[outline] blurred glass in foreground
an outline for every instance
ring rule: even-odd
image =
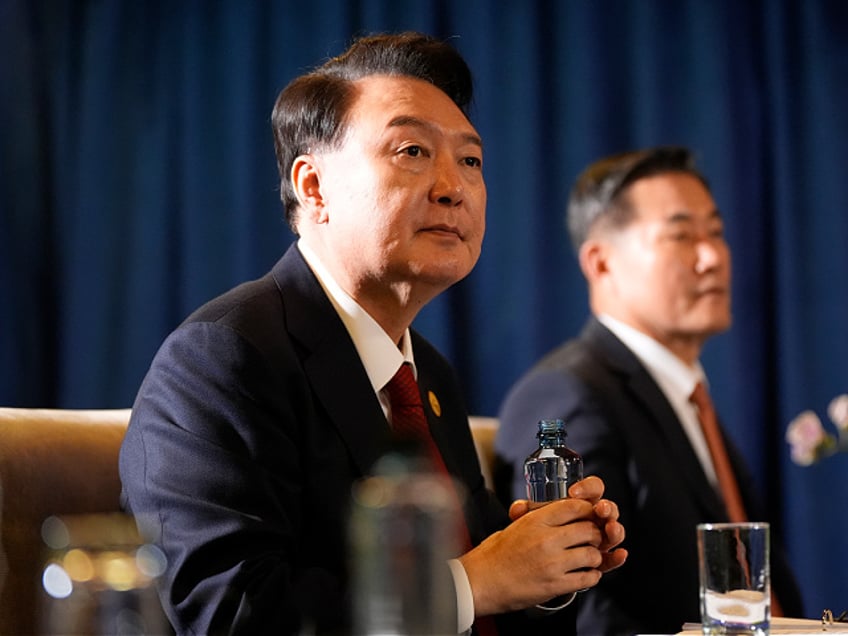
[[[460,553],[459,514],[456,486],[449,478],[429,470],[427,464],[412,456],[396,453],[382,458],[376,466],[374,476],[357,483],[354,488],[350,529],[354,633],[363,635],[442,634],[456,633],[457,623],[455,592],[447,561]]]
[[[155,588],[155,579],[165,570],[165,557],[158,548],[142,541],[131,516],[119,514],[50,517],[42,524],[42,536],[48,551],[42,575],[41,614],[41,633],[47,635],[65,634],[135,636],[173,633],[162,610]]]

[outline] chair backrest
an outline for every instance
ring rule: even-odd
[[[499,420],[494,417],[471,415],[469,418],[469,423],[476,450],[479,458],[483,475],[487,485],[490,489],[494,490],[494,482],[493,478],[494,472],[495,453],[494,444],[499,424]]]
[[[130,409],[94,410],[0,408],[0,634],[34,634],[37,626],[37,600],[43,562],[44,545],[41,538],[41,524],[48,516],[120,511],[120,481],[118,471],[118,455],[130,414]]]

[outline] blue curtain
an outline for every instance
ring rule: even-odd
[[[809,616],[848,608],[848,457],[839,456],[807,469],[792,465],[783,436],[787,423],[804,408],[823,414],[831,397],[848,390],[848,174],[848,3],[827,1],[707,0],[508,1],[386,0],[243,1],[0,0],[0,404],[15,406],[128,407],[159,343],[193,308],[236,283],[265,273],[292,238],[282,218],[269,121],[275,94],[295,75],[343,49],[354,34],[380,30],[417,29],[453,39],[476,73],[475,121],[485,140],[485,171],[489,188],[488,230],[480,263],[472,275],[423,311],[416,325],[457,364],[473,412],[494,415],[508,386],[543,353],[578,330],[587,316],[586,290],[562,227],[569,185],[584,165],[605,153],[671,142],[695,148],[724,215],[734,256],[734,327],[708,344],[704,359],[722,416],[748,458],[803,584]]]

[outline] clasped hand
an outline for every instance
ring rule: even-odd
[[[627,551],[621,548],[615,549],[624,539],[625,530],[618,520],[618,507],[611,501],[602,499],[604,484],[598,477],[588,477],[569,488],[569,498],[543,504],[520,500],[513,502],[509,512],[512,523],[502,531],[493,534],[475,548],[459,558],[469,579],[474,599],[475,614],[479,616],[523,609],[542,603],[551,598],[595,586],[603,574],[621,565],[627,557]]]

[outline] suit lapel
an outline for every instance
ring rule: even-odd
[[[354,345],[344,325],[296,246],[291,246],[274,268],[272,274],[282,294],[286,329],[302,349],[299,357],[316,397],[347,446],[355,463],[362,474],[368,474],[376,460],[393,448],[390,428]],[[465,457],[462,435],[467,435],[467,445],[474,446],[467,428],[459,426],[467,421],[466,411],[454,403],[454,395],[445,393],[445,402],[439,402],[440,388],[446,386],[441,378],[426,376],[432,365],[427,348],[414,343],[416,360],[423,376],[419,378],[425,410],[434,439],[450,472],[455,475],[463,475],[469,468],[459,463],[459,457]]]
[[[725,514],[722,502],[707,478],[684,430],[673,408],[652,377],[636,357],[616,336],[593,318],[585,329],[582,336],[602,357],[610,368],[625,377],[625,385],[634,402],[646,412],[647,418],[656,428],[665,443],[665,456],[663,460],[675,465],[675,471],[687,484],[693,494],[712,518],[723,518]]]
[[[296,246],[292,246],[274,268],[273,275],[283,294],[285,325],[294,340],[303,347],[302,364],[320,406],[326,409],[328,417],[346,444],[355,463],[362,474],[367,474],[376,460],[390,449],[390,440],[388,424],[356,350],[342,322],[314,275],[305,262]]]
[[[466,482],[468,487],[472,487],[480,472],[479,464],[475,465],[477,457],[469,426],[467,409],[456,381],[455,373],[449,364],[433,346],[413,330],[411,330],[412,339],[418,373],[418,381],[421,392],[424,409],[432,436],[449,471],[455,476]]]
[[[462,473],[457,454],[456,435],[458,431],[456,424],[457,420],[457,414],[453,412],[452,402],[443,402],[440,397],[439,383],[433,381],[437,379],[428,376],[428,366],[421,356],[416,351],[416,361],[419,371],[418,381],[422,396],[422,400],[430,431],[436,445],[449,472],[456,477]],[[463,413],[462,418],[468,418]]]

